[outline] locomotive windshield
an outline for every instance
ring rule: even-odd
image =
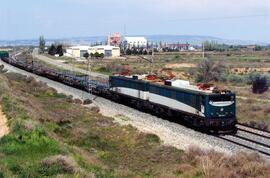
[[[215,96],[210,96],[209,99],[210,102],[214,102],[229,101],[233,101],[234,100],[234,96],[232,95],[215,95],[217,96],[213,95]]]

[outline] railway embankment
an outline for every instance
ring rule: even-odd
[[[259,177],[267,177],[270,173],[269,165],[256,154],[239,153],[232,156],[210,150],[206,150],[190,147],[184,151],[171,146],[172,140],[180,146],[192,142],[192,138],[196,138],[200,134],[187,130],[183,127],[125,107],[100,98],[96,98],[90,108],[82,106],[75,98],[89,98],[93,96],[49,80],[6,65],[9,70],[29,76],[27,77],[12,73],[0,74],[1,80],[5,87],[1,89],[1,102],[5,105],[4,112],[10,120],[10,133],[0,140],[0,175],[7,177],[23,176],[28,177],[55,177],[59,176],[70,177],[184,177]],[[205,134],[205,138],[201,137],[197,144],[204,144],[206,138],[215,143],[215,139]],[[157,130],[159,136],[152,133],[144,133],[142,128],[148,130]],[[132,127],[136,121],[139,128]],[[161,134],[167,135],[166,142]],[[71,94],[75,95],[74,98],[67,96]],[[100,108],[93,110],[93,105]],[[48,87],[44,82],[53,87]]]
[[[38,81],[45,82],[49,86],[55,89],[60,93],[73,96],[73,98],[77,98],[81,100],[89,99],[93,100],[92,106],[96,106],[100,108],[100,111],[104,116],[118,118],[114,121],[121,123],[119,124],[131,125],[135,127],[140,131],[155,134],[160,137],[161,141],[166,145],[175,147],[183,150],[187,150],[191,147],[196,147],[207,150],[213,150],[227,154],[234,154],[243,150],[250,151],[242,147],[229,143],[227,143],[213,136],[201,133],[193,130],[184,126],[164,120],[155,116],[145,113],[139,111],[130,107],[115,103],[109,100],[100,97],[96,97],[88,93],[62,84],[34,74],[27,72],[4,63],[7,69],[11,71],[36,78]],[[119,115],[125,116],[126,119],[119,119]],[[1,60],[0,64],[3,63]]]

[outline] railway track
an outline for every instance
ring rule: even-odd
[[[237,145],[249,150],[254,151],[263,155],[270,157],[270,132],[254,128],[242,124],[238,124],[236,125],[238,130],[237,134],[233,135],[221,135],[217,136],[218,138],[223,140]]]

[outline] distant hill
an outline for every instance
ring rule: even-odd
[[[146,36],[149,41],[152,41],[157,42],[162,41],[170,43],[178,43],[176,42],[183,43],[187,43],[195,45],[201,45],[204,41],[208,40],[209,41],[215,41],[221,44],[236,45],[247,45],[251,44],[266,45],[270,44],[270,43],[264,43],[256,41],[246,40],[232,40],[224,39],[216,37],[208,36],[202,36],[184,35],[149,35],[147,36]]]
[[[194,45],[201,45],[203,41],[215,41],[222,44],[235,45],[247,45],[252,44],[265,45],[269,45],[270,43],[266,43],[255,41],[235,40],[231,40],[225,39],[209,36],[204,36],[184,35],[128,35],[131,36],[145,36],[148,40],[148,41],[156,43],[160,42],[160,41],[168,43],[188,43]],[[97,42],[105,44],[107,40],[107,36],[94,36],[90,37],[73,37],[67,38],[51,39],[47,39],[47,45],[48,45],[55,42],[71,44],[72,45],[87,45],[94,44]],[[0,46],[27,46],[31,45],[36,46],[38,45],[38,40],[36,39],[29,39],[27,40],[0,40]]]

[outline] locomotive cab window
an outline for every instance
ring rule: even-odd
[[[219,95],[215,96],[211,96],[209,97],[209,101],[215,102],[226,101],[233,101],[234,100],[234,96],[230,95]]]

